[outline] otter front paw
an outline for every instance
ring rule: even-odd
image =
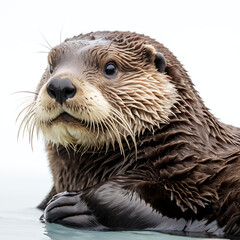
[[[65,226],[81,228],[90,228],[99,227],[100,225],[92,212],[81,198],[81,193],[77,192],[64,192],[58,194],[54,196],[48,204],[44,212],[43,219],[46,222],[53,223],[57,223]]]

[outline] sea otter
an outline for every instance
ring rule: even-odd
[[[168,49],[156,41],[146,36],[128,32],[109,32],[105,31],[79,35],[66,40],[51,50],[48,56],[48,66],[37,88],[35,100],[28,108],[22,126],[29,130],[31,137],[35,129],[42,132],[45,139],[47,153],[54,182],[52,190],[38,208],[44,209],[43,221],[72,227],[92,229],[152,229],[162,231],[177,231],[210,233],[220,236],[226,234],[240,234],[240,129],[219,122],[209,111],[198,94],[182,65]]]

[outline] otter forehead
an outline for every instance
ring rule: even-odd
[[[59,45],[53,48],[50,52],[48,56],[48,61],[54,68],[57,66],[66,67],[70,68],[75,66],[78,70],[79,69],[84,65],[95,65],[100,61],[99,56],[103,55],[103,53],[107,53],[107,48],[110,43],[110,41],[104,40],[95,40],[89,41],[80,39],[76,41],[66,41]]]
[[[107,34],[104,32],[95,32],[97,33],[92,33],[84,35],[81,34],[81,35],[73,37],[74,38],[67,39],[62,43],[51,50],[48,57],[49,61],[49,62],[54,63],[54,60],[60,60],[57,58],[61,57],[65,57],[70,56],[72,59],[75,55],[75,57],[80,58],[84,58],[91,57],[95,52],[95,56],[101,55],[97,52],[100,51],[106,52],[110,50],[109,47],[114,44],[113,43],[114,41],[117,42],[119,38],[115,36],[111,33]]]

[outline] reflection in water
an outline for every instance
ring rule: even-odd
[[[94,239],[101,240],[126,239],[130,240],[132,239],[136,240],[151,239],[162,239],[166,240],[166,236],[164,234],[164,237],[160,237],[162,235],[157,233],[139,232],[115,231],[117,232],[105,231],[94,231],[78,230],[64,227],[60,225],[56,224],[45,224],[45,230],[44,234],[50,238],[52,240],[64,240],[69,239],[73,240],[77,239],[92,240],[96,240]],[[158,237],[160,238],[156,238],[156,234],[160,236]]]
[[[167,234],[151,231],[94,231],[80,230],[68,228],[57,224],[52,224],[48,223],[44,225],[45,230],[44,234],[50,238],[52,240],[67,240],[65,239],[77,240],[81,239],[88,240],[121,240],[125,239],[130,240],[182,240],[204,240],[209,239],[211,238],[199,238],[199,236],[196,238],[183,236],[179,236]],[[213,240],[218,238],[212,238],[210,239]]]
[[[139,240],[144,240],[148,239],[149,240],[154,239],[165,240],[178,239],[174,236],[157,233],[156,232],[138,231],[94,231],[78,230],[64,227],[60,225],[56,224],[45,224],[45,230],[44,234],[49,237],[50,237],[51,240],[64,240],[69,239],[73,240],[77,239],[92,240],[106,240],[125,239],[132,240],[130,239]],[[179,240],[181,239],[180,237]],[[184,239],[186,238],[181,238]]]
[[[74,240],[78,240],[82,239],[87,240],[145,240],[205,240],[208,238],[192,238],[184,236],[179,236],[167,234],[160,233],[152,231],[90,231],[67,228],[57,224],[45,224],[40,222],[39,218],[43,212],[36,209],[26,209],[21,211],[5,211],[0,211],[0,225],[1,229],[0,234],[0,239],[9,240]]]

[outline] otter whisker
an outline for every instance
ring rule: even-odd
[[[34,118],[32,118],[30,123],[29,132],[29,142],[31,143],[31,147],[33,150],[33,138],[34,132],[36,128],[36,119]]]
[[[60,45],[62,42],[62,38],[63,26],[62,27],[60,33]]]
[[[36,124],[36,128],[37,138],[39,137],[40,128],[40,124],[38,124],[40,123]]]
[[[45,46],[45,45],[40,43],[40,45],[41,45],[49,49],[50,50],[53,48],[47,40],[43,34],[41,34],[43,38],[47,44],[49,46]]]
[[[49,52],[43,51],[38,51],[34,53],[38,53],[49,54]]]
[[[17,122],[22,114],[29,108],[30,108],[34,107],[35,103],[33,102],[27,105],[27,106],[23,108],[17,116],[16,121]],[[26,114],[27,116],[28,111]]]
[[[30,129],[31,125],[32,118],[33,120],[36,114],[34,112],[30,114],[25,122],[25,125],[23,129],[23,133],[26,132],[27,129],[30,135],[31,131],[30,133],[31,129],[30,131],[31,127]]]
[[[33,97],[34,96],[24,96],[26,97],[22,97],[19,101],[18,106],[17,104],[17,108],[23,108],[21,107],[25,108],[24,107],[29,105],[34,104]]]
[[[46,48],[50,51],[52,48],[50,45],[48,46],[44,44],[40,43],[37,43],[40,45],[45,48]],[[48,45],[48,42],[47,43]]]
[[[38,95],[38,93],[37,92],[29,91],[17,91],[11,94],[27,93],[34,94],[34,95]]]
[[[34,110],[35,110],[34,106],[32,104],[30,105],[26,108],[25,107],[24,111],[28,109],[28,110],[25,116],[22,120],[19,127],[17,138],[19,138],[20,132],[22,129],[23,127],[23,137],[26,130],[28,124],[30,120],[33,116],[35,116]],[[24,113],[23,112],[22,110],[20,114]],[[17,119],[18,120],[20,115],[19,115]],[[24,128],[23,126],[24,124]]]
[[[35,106],[35,100],[33,100],[34,98],[34,96],[25,96],[23,97],[19,100],[23,100],[19,102],[17,106],[17,108],[21,108],[21,110],[17,116],[16,119],[17,122],[21,114],[29,108],[33,106],[34,104]]]

